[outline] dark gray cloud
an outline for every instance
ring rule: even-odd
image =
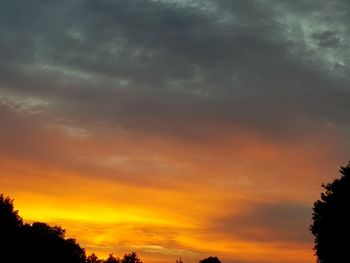
[[[343,122],[349,118],[348,59],[348,32],[346,20],[347,4],[342,1],[322,2],[286,1],[153,1],[149,0],[111,1],[84,0],[68,1],[32,1],[24,3],[16,0],[1,3],[0,85],[2,92],[40,98],[49,101],[45,111],[56,117],[92,124],[103,121],[111,127],[117,126],[165,135],[189,138],[212,135],[218,126],[224,127],[230,131],[238,127],[256,130],[265,135],[299,137],[307,123],[312,127],[324,130],[329,122],[337,129],[346,130],[347,125]]]
[[[335,46],[339,44],[341,40],[340,37],[338,37],[336,33],[332,31],[322,31],[324,32],[316,33],[314,34],[314,38],[318,40],[319,42],[318,44],[322,47],[330,47]]]

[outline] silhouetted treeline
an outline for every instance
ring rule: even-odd
[[[117,258],[110,254],[107,260],[98,259],[95,253],[87,257],[84,249],[77,243],[75,239],[65,238],[65,230],[58,226],[50,226],[45,223],[36,222],[32,224],[25,224],[22,219],[14,209],[13,202],[9,197],[4,197],[4,195],[0,195],[0,262],[19,263],[143,263],[135,252],[126,255],[121,259]]]
[[[65,230],[59,226],[50,226],[46,223],[36,222],[32,224],[24,223],[21,217],[19,216],[18,211],[14,210],[13,200],[1,194],[0,197],[0,262],[9,263],[143,263],[136,253],[125,254],[123,258],[114,257],[111,253],[106,260],[100,259],[93,253],[87,257],[85,250],[73,239],[65,237]],[[201,263],[221,263],[217,257],[210,257],[199,262]],[[180,257],[179,263],[183,263]]]

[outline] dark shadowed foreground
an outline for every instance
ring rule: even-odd
[[[350,262],[349,252],[350,242],[349,238],[350,236],[350,163],[345,167],[341,167],[340,172],[342,175],[340,179],[336,179],[330,183],[321,186],[326,190],[321,195],[321,199],[315,202],[314,206],[313,223],[310,228],[315,237],[315,249],[318,260],[319,263],[333,263]]]

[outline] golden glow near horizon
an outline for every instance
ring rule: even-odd
[[[303,204],[311,208],[313,199],[317,197],[317,185],[314,192],[300,191],[304,187],[309,187],[298,182],[297,176],[303,177],[303,173],[286,175],[283,182],[276,181],[279,172],[283,172],[291,160],[290,155],[298,148],[292,146],[287,150],[257,139],[246,140],[242,135],[238,145],[228,139],[225,143],[235,145],[234,151],[229,145],[217,147],[209,146],[198,146],[165,140],[139,137],[104,138],[98,145],[92,138],[77,139],[66,138],[67,148],[71,149],[79,144],[74,153],[68,154],[67,158],[75,158],[80,162],[79,166],[59,165],[40,159],[2,158],[2,175],[0,179],[2,191],[15,199],[15,205],[26,222],[41,221],[60,225],[67,230],[67,236],[76,238],[81,245],[86,248],[88,253],[94,252],[103,258],[110,253],[121,256],[129,251],[137,251],[146,262],[172,262],[180,256],[188,262],[193,262],[210,255],[216,255],[223,259],[227,259],[276,262],[280,261],[294,263],[314,260],[313,255],[311,237],[305,241],[300,238],[294,238],[293,231],[305,232],[304,236],[308,236],[308,222],[299,222],[296,214],[297,226],[305,229],[288,229],[289,225],[275,227],[273,222],[267,222],[268,213],[284,213],[279,204]],[[293,160],[293,165],[299,165],[299,171],[317,171],[322,168],[304,162],[303,156],[297,154]],[[282,219],[274,224],[293,224],[293,220],[287,220],[282,214],[275,214]],[[305,155],[316,149],[312,148],[303,150]],[[271,174],[260,177],[263,172],[262,167]],[[205,154],[204,147],[210,147],[211,153]],[[248,157],[253,158],[258,165],[254,166]],[[235,160],[238,155],[248,161]],[[111,144],[117,145],[115,153]],[[264,213],[264,207],[272,210]],[[319,151],[312,156],[322,155]]]

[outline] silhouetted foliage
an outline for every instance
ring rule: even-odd
[[[121,263],[142,263],[142,262],[138,256],[137,256],[136,252],[132,252],[132,253],[124,255],[123,260],[122,258]]]
[[[0,196],[0,231],[8,230],[10,231],[23,225],[23,221],[21,217],[18,215],[18,211],[14,210],[13,200],[8,197],[4,197],[3,193]]]
[[[58,226],[51,227],[45,223],[34,222],[32,225],[28,224],[23,224],[23,220],[14,209],[13,202],[10,198],[0,195],[0,250],[1,260],[5,262],[18,263],[16,262],[27,263],[48,263],[46,262],[55,263],[85,263],[86,261],[85,252],[74,239],[65,239],[65,230]]]
[[[113,256],[113,254],[109,254],[109,257],[103,262],[106,263],[120,263],[120,259]]]
[[[181,256],[178,261],[177,259],[176,262],[177,263],[183,263]]]
[[[200,261],[198,262],[201,263],[221,263],[221,261],[217,258],[219,257],[211,257],[211,256],[207,258]]]
[[[0,197],[0,263],[89,263],[143,263],[135,252],[124,255],[123,259],[116,258],[111,253],[106,260],[100,260],[93,252],[90,256],[86,257],[85,250],[77,243],[75,239],[65,238],[65,230],[59,226],[51,226],[45,223],[39,222],[35,222],[32,224],[24,224],[22,218],[18,215],[18,211],[14,210],[13,200],[1,194]]]
[[[350,236],[350,163],[345,167],[341,167],[340,172],[342,176],[330,183],[321,185],[326,190],[321,195],[321,199],[314,203],[313,223],[310,228],[311,232],[315,237],[315,251],[318,258],[318,262],[323,263],[335,263],[350,262],[349,248],[350,244],[349,240]]]
[[[65,239],[65,230],[58,226],[51,227],[45,223],[37,222],[32,224],[25,233],[29,239],[30,243],[27,244],[28,250],[29,248],[28,255],[36,262],[46,262],[48,261],[54,263],[56,262],[83,263],[85,262],[85,251],[76,243],[74,239]]]
[[[87,257],[86,263],[102,263],[102,260],[98,259],[98,257],[93,253]]]
[[[1,260],[5,262],[10,262],[11,258],[15,255],[18,262],[23,260],[24,256],[16,252],[22,246],[21,237],[21,229],[23,225],[23,221],[18,214],[18,211],[14,211],[13,200],[8,197],[4,197],[1,193],[0,198],[0,250]]]

